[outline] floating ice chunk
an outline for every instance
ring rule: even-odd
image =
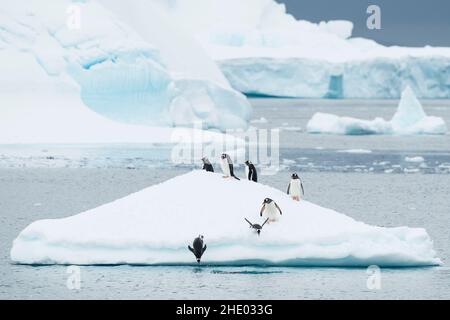
[[[368,154],[372,153],[372,150],[362,149],[350,149],[348,150],[340,150],[337,152],[342,153],[359,154]]]
[[[237,265],[324,266],[366,266],[375,264],[381,266],[425,266],[442,264],[433,249],[433,243],[425,230],[418,228],[384,228],[367,225],[335,211],[318,206],[306,201],[296,202],[283,192],[264,185],[250,182],[223,179],[222,175],[198,171],[194,171],[83,213],[68,218],[36,221],[24,229],[14,241],[10,257],[15,263],[34,264],[110,264],[183,265],[196,263],[186,246],[199,234],[204,234],[208,249],[202,258],[207,265]],[[244,217],[257,222],[262,202],[267,197],[274,199],[284,212],[279,222],[267,225],[259,238],[250,231]],[[223,194],[227,195],[229,201],[223,201]]]
[[[410,87],[408,86],[403,92],[398,109],[391,122],[393,132],[401,134],[445,134],[447,131],[447,127],[443,118],[427,116],[421,104]]]
[[[405,157],[405,161],[408,162],[417,163],[421,163],[425,161],[425,159],[424,158],[420,156],[415,156],[417,157]]]
[[[420,169],[416,168],[404,168],[404,173],[410,174],[419,173],[420,171]]]
[[[252,120],[251,123],[254,124],[264,124],[268,123],[268,120],[266,118],[262,117],[261,118]]]
[[[332,114],[320,113],[315,113],[307,125],[307,131],[311,133],[338,134],[343,135],[364,135],[390,133],[391,131],[391,127],[388,122],[381,118],[377,118],[373,121],[356,119],[349,117],[340,117]]]
[[[308,123],[307,130],[310,133],[318,133],[348,135],[394,134],[402,135],[421,134],[446,134],[448,130],[445,121],[441,118],[426,115],[422,106],[415,96],[411,89],[408,87],[403,91],[401,100],[397,111],[391,120],[387,121],[381,118],[377,118],[373,120],[364,120],[348,117],[340,117],[336,115],[323,113],[316,113]]]

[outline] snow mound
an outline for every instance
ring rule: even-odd
[[[77,215],[62,219],[36,221],[29,226],[14,240],[10,258],[16,263],[29,264],[96,264],[186,265],[196,263],[192,253],[186,249],[199,234],[204,235],[208,248],[203,258],[204,263],[210,265],[244,265],[315,266],[366,266],[374,264],[381,266],[425,266],[442,264],[434,252],[432,242],[424,229],[401,228],[385,228],[370,226],[332,210],[323,208],[306,201],[296,202],[282,192],[265,185],[243,180],[225,179],[221,175],[199,171],[194,171]],[[267,197],[273,198],[284,212],[279,222],[266,225],[260,237],[253,233],[243,218],[247,218],[255,223],[262,222],[259,213],[263,200]]]
[[[212,128],[224,131],[228,129],[246,129],[250,119],[251,107],[244,95],[232,89],[220,70],[193,38],[183,34],[168,22],[146,1],[133,1],[133,5],[112,1],[96,1],[63,1],[19,0],[0,8],[0,66],[0,83],[5,83],[1,90],[2,100],[4,95],[23,97],[32,101],[36,109],[52,106],[63,107],[57,98],[53,99],[59,89],[57,84],[61,78],[69,77],[77,82],[82,103],[97,113],[117,122],[148,126],[190,126],[201,122],[206,129]],[[36,68],[28,69],[16,67],[25,64],[30,65],[30,59],[43,71],[48,79],[49,88],[44,95],[31,86]],[[68,8],[77,7],[81,18],[79,28],[69,27],[70,16]],[[18,98],[9,100],[5,108],[13,109],[22,102]]]
[[[316,113],[308,123],[307,130],[310,133],[318,133],[348,135],[394,134],[402,135],[425,134],[435,135],[442,134],[446,134],[448,130],[446,123],[442,118],[431,116],[427,116],[422,106],[414,94],[411,88],[407,87],[402,93],[401,101],[395,114],[391,120],[387,121],[381,118],[377,118],[373,120],[364,120],[348,117],[340,117],[336,115],[323,113]]]
[[[353,24],[349,21],[329,21],[316,24],[303,20],[299,20],[287,13],[285,5],[272,0],[154,0],[169,19],[197,38],[212,58],[219,62],[224,73],[234,88],[248,94],[311,98],[400,98],[401,90],[409,84],[421,98],[450,98],[449,84],[450,48],[411,48],[394,46],[386,47],[368,39],[360,38],[352,38]]]

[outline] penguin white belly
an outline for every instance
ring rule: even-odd
[[[266,205],[263,212],[263,216],[266,220],[268,217],[269,221],[277,221],[279,218],[280,217],[280,213],[278,209],[274,204],[275,203],[269,203],[271,204],[266,204]]]
[[[290,182],[290,195],[296,197],[300,197],[302,194],[301,189],[300,180],[296,179]]]
[[[246,164],[245,169],[245,176],[247,180],[249,176],[249,168]]]
[[[223,171],[224,175],[228,177],[231,176],[230,169],[228,162],[226,159],[221,159],[220,163],[222,171]]]

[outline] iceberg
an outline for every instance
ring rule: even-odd
[[[315,205],[307,201],[297,202],[284,193],[271,187],[245,180],[225,179],[221,175],[202,171],[193,171],[118,200],[68,218],[36,221],[24,229],[14,241],[10,254],[12,261],[21,264],[45,265],[50,264],[101,265],[129,264],[134,265],[192,265],[197,263],[187,247],[200,234],[204,236],[208,248],[201,261],[207,265],[320,266],[367,266],[375,264],[384,267],[440,266],[441,260],[436,256],[432,241],[425,230],[420,228],[384,228],[367,225],[341,213]],[[263,200],[268,197],[276,201],[284,213],[278,222],[266,225],[260,237],[253,233],[244,218],[256,223],[261,221],[259,214]],[[224,201],[224,193],[228,200]]]
[[[287,13],[285,5],[272,0],[225,1],[219,0],[153,0],[167,16],[169,20],[180,25],[200,42],[212,58],[217,61],[232,87],[244,93],[271,96],[309,98],[387,98],[398,99],[403,88],[409,84],[420,98],[450,98],[450,48],[433,47],[415,48],[393,46],[387,47],[368,39],[352,37],[353,25],[350,21],[324,21],[317,24],[298,19]]]
[[[201,130],[201,128],[186,128],[154,127],[117,122],[107,118],[95,112],[84,104],[80,96],[80,89],[77,83],[68,75],[61,75],[57,77],[51,77],[37,64],[35,58],[26,52],[19,52],[4,50],[0,50],[0,64],[4,64],[0,80],[0,95],[1,99],[0,112],[0,144],[83,144],[124,143],[158,143],[171,144],[190,143],[195,145],[212,143],[219,148],[224,145],[240,145],[241,141],[235,137],[217,132]],[[18,62],[22,68],[17,69]]]
[[[217,66],[195,40],[168,23],[149,2],[135,1],[124,10],[115,1],[39,1],[35,0],[29,1],[20,0],[3,6],[0,10],[0,66],[2,72],[0,76],[1,115],[18,111],[24,98],[30,102],[30,109],[65,108],[58,94],[69,80],[71,88],[78,87],[79,102],[101,116],[122,124],[156,127],[193,126],[200,122],[204,129],[247,129],[251,113],[251,107],[245,96],[233,89]],[[69,17],[67,10],[72,6],[78,7],[81,17],[79,28],[72,29],[66,24]],[[39,81],[45,78],[45,91],[35,90],[37,67],[42,70]]]
[[[417,134],[428,134],[433,135],[446,134],[448,130],[446,123],[441,117],[427,116],[421,104],[410,87],[407,87],[403,92],[398,108],[392,119],[389,122],[381,118],[377,118],[373,120],[365,120],[348,117],[340,117],[336,115],[324,113],[315,113],[306,126],[309,133],[335,134],[342,135],[361,135],[384,134],[410,135]]]

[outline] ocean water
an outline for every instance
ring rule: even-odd
[[[389,227],[396,226],[425,227],[433,240],[437,253],[444,263],[443,267],[381,269],[381,289],[371,291],[366,284],[369,277],[365,268],[286,268],[242,267],[141,267],[131,266],[81,267],[81,290],[69,290],[67,286],[68,275],[66,266],[27,266],[15,265],[10,262],[9,253],[13,240],[23,228],[35,220],[69,216],[113,200],[191,170],[193,166],[173,166],[167,158],[170,150],[165,146],[134,145],[130,146],[0,146],[0,299],[34,298],[57,299],[342,299],[450,299],[450,232],[450,135],[405,137],[391,136],[368,136],[360,137],[309,135],[304,132],[308,119],[318,111],[369,119],[379,116],[390,118],[395,111],[396,101],[340,101],[276,99],[253,99],[255,119],[266,118],[268,123],[253,123],[259,128],[281,128],[280,145],[281,171],[261,178],[261,182],[285,190],[291,173],[297,171],[304,179],[307,200],[333,209],[370,224]],[[443,117],[450,125],[450,101],[425,101],[424,105],[429,114]],[[242,174],[242,166],[237,173]]]

